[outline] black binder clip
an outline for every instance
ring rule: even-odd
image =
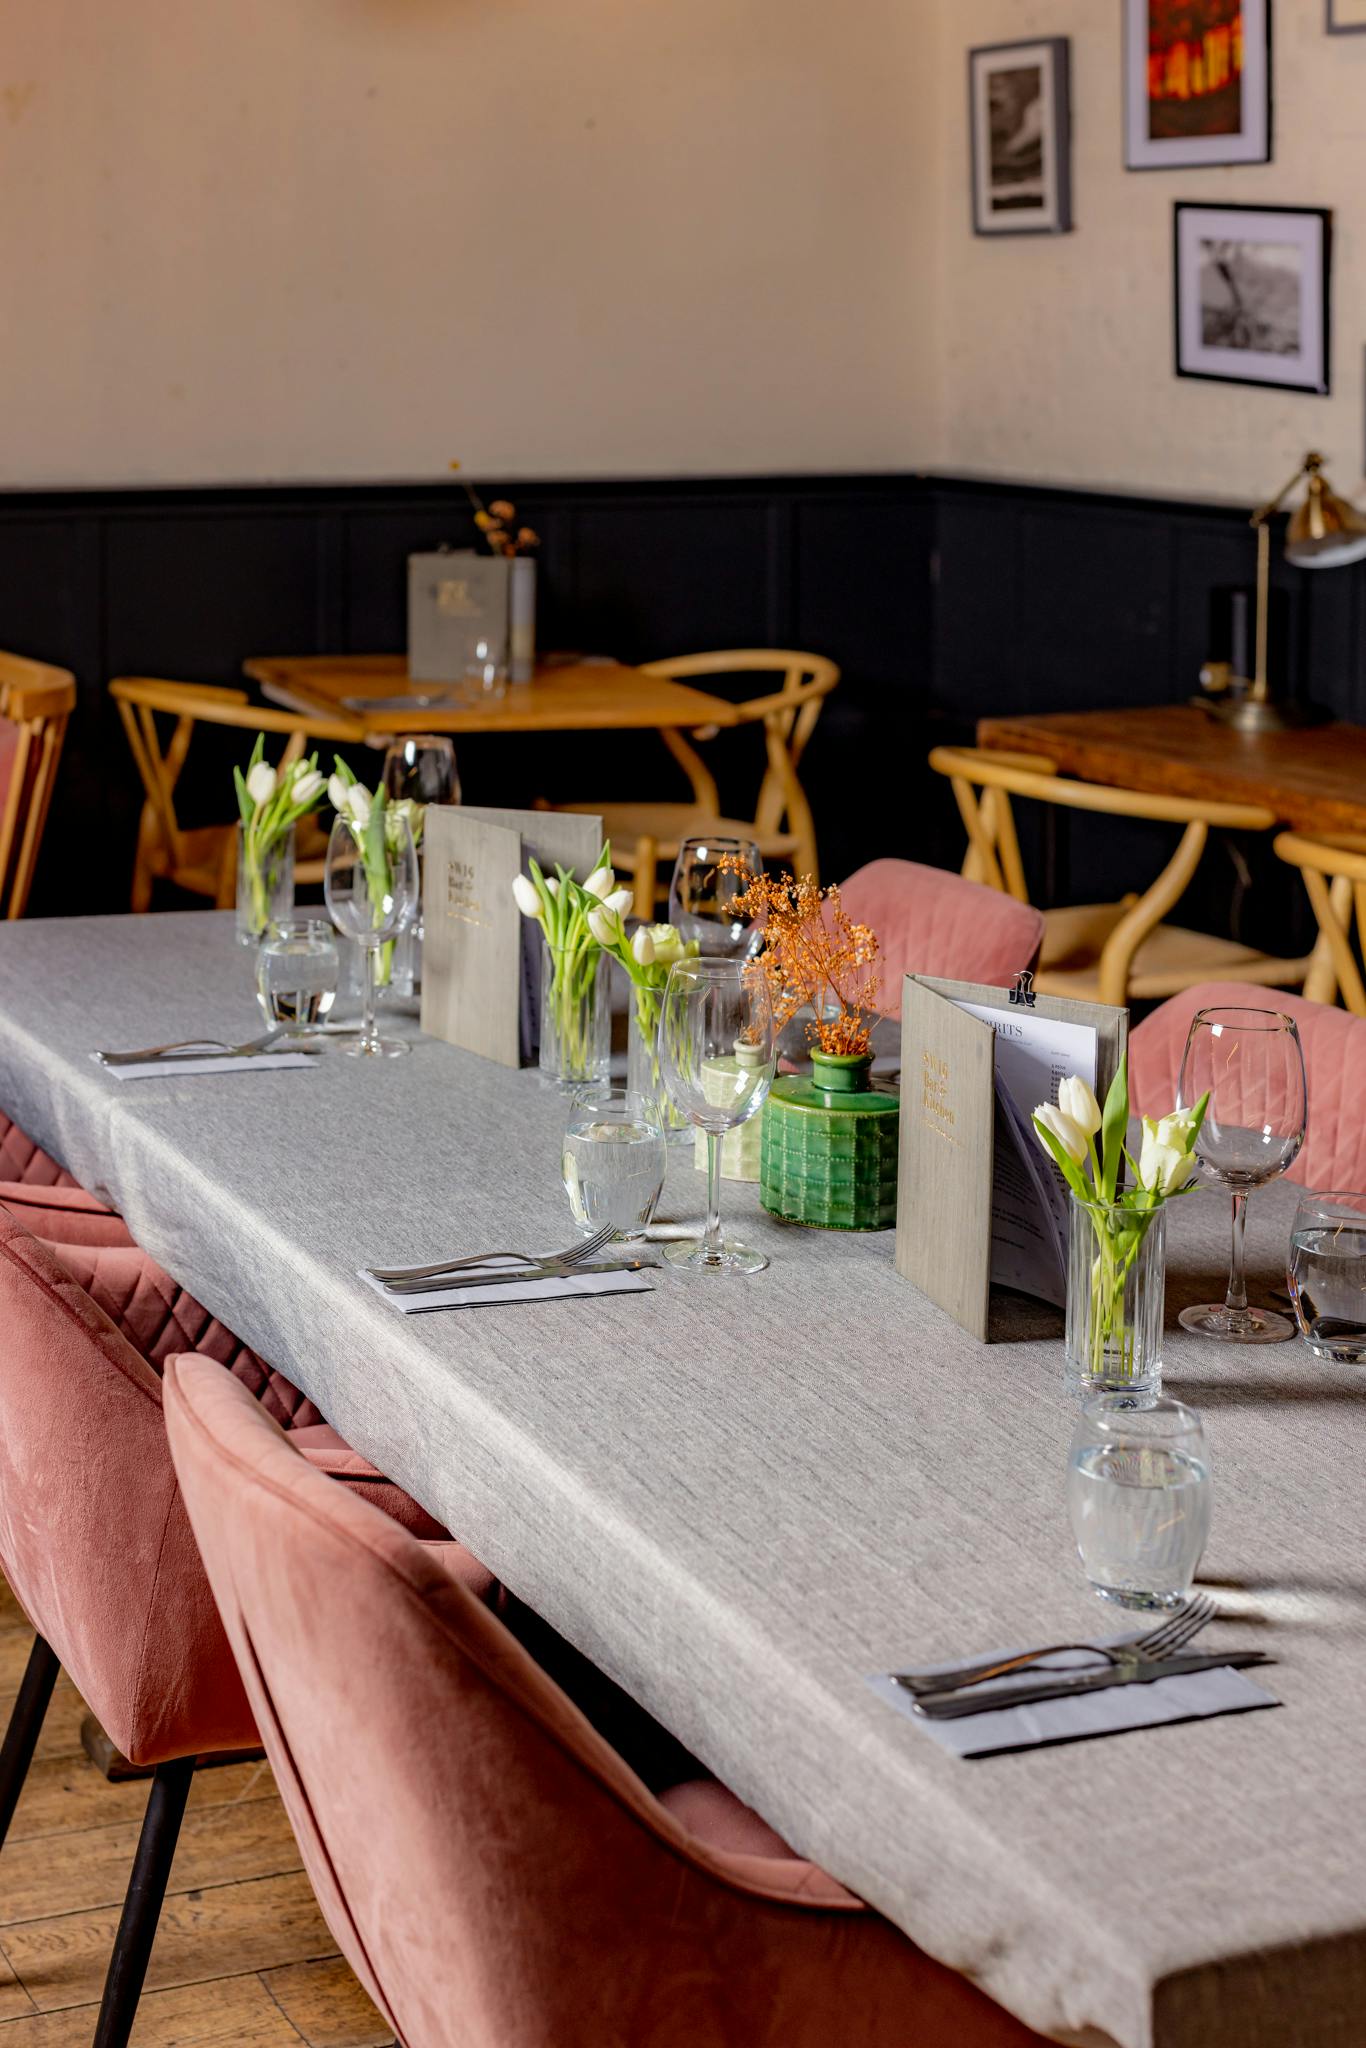
[[[1018,976],[1015,984],[1009,993],[1009,1004],[1033,1008],[1036,1003],[1036,993],[1033,988],[1033,970],[1023,970]]]

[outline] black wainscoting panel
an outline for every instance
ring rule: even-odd
[[[538,532],[540,645],[640,659],[731,645],[790,645],[830,655],[844,672],[804,765],[829,878],[885,852],[956,865],[963,835],[945,783],[923,765],[936,738],[971,739],[976,718],[993,713],[1183,700],[1196,691],[1201,662],[1227,654],[1229,591],[1253,587],[1256,543],[1243,510],[898,474],[894,476],[480,485],[484,499],[505,494]],[[252,653],[392,650],[404,644],[407,553],[475,538],[470,508],[458,485],[0,494],[0,644],[74,668],[81,690],[34,896],[35,912],[124,907],[140,792],[105,682],[115,673],[140,672],[235,684]],[[1284,564],[1277,527],[1271,665],[1276,686],[1366,722],[1366,567],[1307,575]],[[672,791],[672,766],[657,742],[636,735],[467,740],[459,750],[467,794],[490,802]],[[1026,853],[1043,894],[1124,887],[1163,850],[1081,821],[1059,838],[1052,872],[1047,841],[1025,821]],[[241,747],[202,736],[184,787],[186,822],[227,814],[228,766]],[[1213,926],[1237,916],[1238,870],[1226,850],[1213,849],[1192,902]],[[712,748],[727,799],[751,800],[759,766],[752,735],[723,735]]]

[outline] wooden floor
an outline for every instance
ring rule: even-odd
[[[204,1770],[195,1778],[133,2040],[136,2048],[385,2048],[393,2039],[340,1956],[316,1904],[268,1766],[258,1763]],[[147,1781],[111,1785],[86,1757],[78,1739],[84,1704],[65,1674],[58,1681],[35,1760],[0,1859],[0,2048],[89,2048],[105,1971],[147,1796]],[[0,1731],[8,1718],[32,1640],[27,1624],[0,1579]]]

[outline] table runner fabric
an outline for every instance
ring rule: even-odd
[[[873,1697],[865,1673],[967,1654],[983,1641],[1062,1640],[1097,1628],[1066,1525],[1063,1473],[1071,1425],[1057,1337],[977,1346],[893,1273],[891,1237],[807,1233],[767,1219],[750,1189],[726,1185],[728,1222],[773,1255],[768,1274],[717,1289],[670,1274],[639,1299],[525,1304],[469,1316],[394,1317],[354,1270],[493,1245],[553,1245],[566,1234],[557,1165],[563,1105],[535,1080],[424,1039],[407,1060],[366,1067],[329,1055],[309,1084],[264,1074],[251,1089],[110,1088],[88,1059],[91,1044],[253,1028],[251,965],[222,914],[15,923],[0,930],[0,1103],[88,1187],[107,1190],[152,1255],[316,1401],[333,1425],[457,1533],[521,1596],[621,1683],[789,1840],[1026,2021],[1062,2041],[1158,2048],[1356,2048],[1366,2007],[1366,1759],[1359,1730],[1366,1665],[1366,1493],[1359,1482],[1366,1380],[1289,1345],[1241,1351],[1168,1330],[1168,1385],[1206,1412],[1216,1495],[1204,1578],[1236,1613],[1207,1638],[1267,1648],[1284,1708],[1016,1754],[967,1771]],[[1169,1313],[1223,1288],[1228,1205],[1201,1194],[1173,1215]],[[1254,1195],[1247,1241],[1254,1283],[1278,1278],[1295,1190]],[[688,1158],[673,1162],[661,1212],[667,1224],[700,1218],[703,1182]]]

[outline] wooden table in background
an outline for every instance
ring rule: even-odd
[[[243,664],[246,674],[260,684],[266,699],[288,710],[354,718],[368,733],[436,732],[440,734],[682,729],[734,724],[734,709],[726,700],[629,666],[612,662],[541,662],[530,684],[510,685],[504,696],[460,705],[461,684],[413,682],[402,655],[254,657]],[[406,699],[423,696],[431,702],[361,710],[348,700]]]
[[[1271,735],[1241,733],[1220,723],[1195,706],[1180,705],[980,720],[977,739],[982,747],[1048,756],[1060,772],[1089,782],[1144,791],[1257,803],[1273,811],[1281,823],[1314,837],[1366,833],[1366,727],[1337,723]]]

